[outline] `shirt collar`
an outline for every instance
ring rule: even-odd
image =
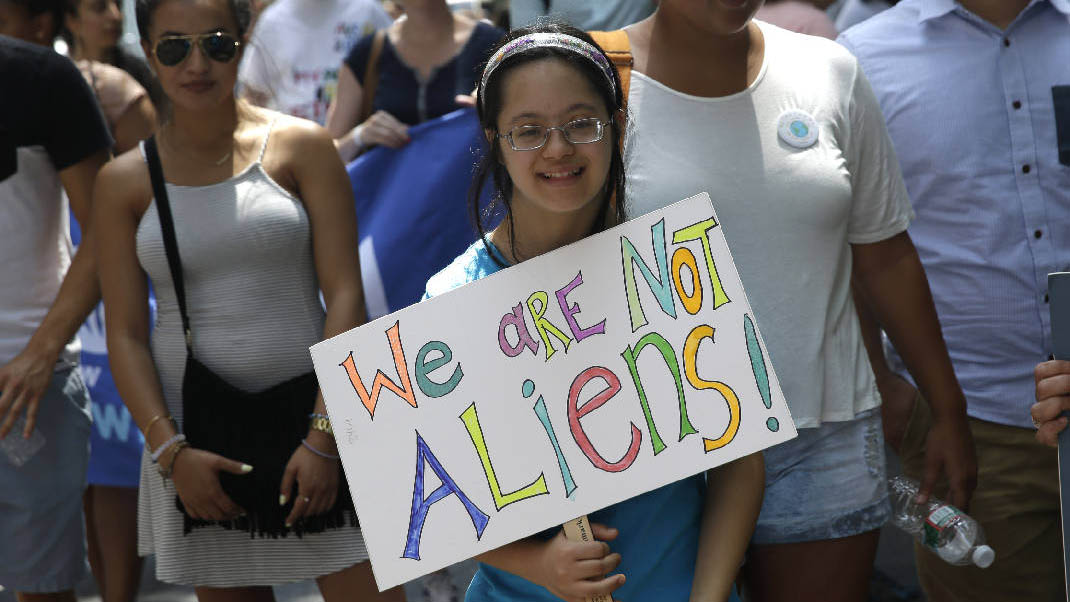
[[[924,2],[920,2],[918,8],[918,23],[922,23],[929,20],[945,15],[954,10],[959,4],[954,0],[925,0]],[[1054,8],[1065,15],[1070,16],[1070,0],[1047,0]],[[1038,1],[1042,2],[1046,0],[1037,0],[1030,3],[1030,6]]]
[[[927,21],[944,15],[950,12],[956,8],[957,4],[956,0],[927,0],[918,4],[918,23],[922,23]]]

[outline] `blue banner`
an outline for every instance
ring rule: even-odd
[[[90,394],[93,423],[90,439],[91,451],[88,474],[88,484],[95,485],[137,487],[139,483],[141,453],[144,443],[143,437],[117,392],[108,361],[106,342],[104,306],[100,302],[77,333],[82,345],[80,365],[82,375]],[[80,227],[71,214],[71,240],[77,245],[80,241]],[[155,312],[155,300],[150,291],[150,324],[154,322]]]
[[[369,320],[400,309],[421,300],[428,279],[462,253],[477,236],[467,208],[467,196],[474,169],[482,154],[482,134],[474,109],[463,109],[410,128],[411,141],[402,149],[376,148],[355,159],[347,168],[353,188],[359,230],[362,277]]]

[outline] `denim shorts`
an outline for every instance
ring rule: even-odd
[[[886,483],[884,443],[879,407],[859,413],[853,421],[823,423],[819,427],[799,429],[796,438],[764,451],[766,476],[764,500],[752,542],[759,545],[828,540],[860,534],[882,527],[891,515]]]
[[[48,388],[40,400],[36,427],[45,438],[45,443],[23,466],[16,468],[4,454],[0,452],[0,585],[9,590],[30,593],[48,593],[73,589],[87,570],[85,534],[82,512],[82,496],[86,484],[91,424],[88,393],[77,368],[68,366],[55,372]],[[21,437],[20,432],[8,436]]]

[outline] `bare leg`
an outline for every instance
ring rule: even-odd
[[[404,590],[399,586],[380,593],[375,583],[369,562],[365,561],[343,570],[318,578],[317,583],[325,602],[343,602],[348,601],[363,602],[367,601],[384,602],[405,602]]]
[[[94,511],[94,495],[95,486],[88,485],[83,495],[83,514],[85,518],[85,523],[88,559],[91,570],[102,598],[106,589],[104,563],[96,530],[96,523]]]
[[[743,580],[745,584],[745,599],[749,602],[791,602],[803,600],[819,600],[823,602],[866,602],[868,590],[880,532],[875,530],[863,534],[839,539],[799,543],[752,546],[743,570]]]
[[[256,587],[222,588],[199,587],[194,589],[199,602],[275,602],[274,594],[271,587],[263,586]]]
[[[113,487],[95,485],[88,488],[84,496],[90,565],[97,580],[103,602],[131,602],[135,600],[140,582],[142,561],[137,552],[136,518],[137,506],[137,488]]]

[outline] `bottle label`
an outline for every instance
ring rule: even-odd
[[[957,517],[961,516],[961,512],[955,507],[949,505],[945,505],[937,508],[929,515],[924,526],[925,536],[924,544],[930,547],[935,547],[938,543],[940,533],[952,523]]]

